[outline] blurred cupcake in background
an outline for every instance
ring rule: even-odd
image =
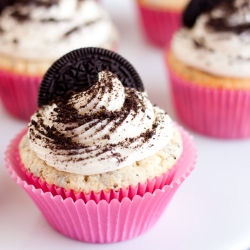
[[[137,0],[137,2],[141,24],[146,36],[149,40],[149,41],[155,45],[162,47],[168,46],[171,39],[172,35],[181,25],[181,15],[189,0],[178,0],[176,1],[172,0]]]
[[[51,64],[59,57],[72,50],[82,47],[93,46],[106,48],[114,51],[117,47],[118,37],[117,31],[106,12],[102,9],[96,1],[92,0],[51,0],[36,0],[32,1],[26,0],[18,0],[12,5],[7,7],[2,11],[0,19],[0,94],[3,105],[10,114],[22,119],[29,120],[31,115],[37,108],[37,95],[38,89],[42,76]]]
[[[166,52],[166,59],[168,67],[174,103],[178,115],[182,122],[191,128],[203,134],[215,137],[224,138],[242,138],[250,136],[250,52],[250,23],[249,19],[250,11],[250,0],[237,0],[197,1],[193,0],[184,13],[184,27],[179,30],[174,36],[171,45],[171,49]]]

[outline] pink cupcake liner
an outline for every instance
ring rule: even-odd
[[[112,190],[109,192],[101,191],[100,193],[90,192],[88,195],[83,192],[76,193],[72,190],[65,190],[64,188],[49,184],[34,175],[26,169],[21,161],[19,152],[16,149],[16,158],[18,161],[21,168],[24,173],[26,178],[26,182],[29,184],[34,185],[35,188],[39,189],[39,188],[43,190],[43,192],[50,192],[53,196],[60,195],[64,199],[70,197],[75,201],[79,199],[83,199],[85,203],[90,200],[94,200],[97,204],[101,200],[105,200],[109,202],[113,199],[120,201],[125,197],[127,197],[132,200],[135,195],[143,196],[147,192],[153,193],[157,189],[161,188],[165,185],[169,185],[172,181],[174,177],[176,171],[178,167],[178,164],[176,164],[164,174],[160,176],[156,177],[151,180],[148,180],[144,183],[140,183],[136,186],[129,186],[127,190],[122,188],[117,191]],[[27,131],[25,128],[21,134],[21,138]]]
[[[208,87],[199,86],[193,83],[179,77],[169,68],[169,74],[171,86],[171,92],[176,111],[181,121],[190,128],[205,135],[219,138],[232,139],[250,137],[250,116],[249,112],[250,108],[250,90],[236,90],[216,89]]]
[[[12,115],[17,118],[22,119],[28,121],[30,117],[37,109],[37,96],[38,90],[42,77],[20,75],[9,72],[0,69],[0,95],[4,108]]]
[[[148,8],[139,4],[138,3],[138,8],[142,26],[145,34],[148,39],[154,44],[161,47],[169,47],[172,36],[175,31],[178,30],[181,25],[181,12],[176,11],[156,10]]]
[[[177,168],[170,184],[157,188],[152,192],[146,192],[142,195],[135,194],[132,198],[124,197],[120,200],[114,198],[108,202],[103,199],[96,202],[96,198],[90,198],[87,202],[80,197],[74,201],[71,193],[65,193],[66,198],[59,194],[53,194],[49,191],[45,192],[40,188],[36,188],[34,185],[28,184],[27,179],[29,179],[22,170],[20,164],[20,159],[17,157],[18,145],[25,131],[23,131],[16,137],[11,142],[6,152],[6,166],[12,178],[25,190],[41,211],[44,216],[54,229],[68,237],[81,241],[95,243],[108,243],[122,241],[138,236],[147,230],[158,220],[178,188],[194,168],[196,160],[196,151],[193,141],[187,133],[181,127],[180,130],[183,141],[183,152],[177,164]]]
[[[50,192],[53,196],[60,195],[64,199],[71,197],[75,201],[81,198],[86,203],[91,200],[93,200],[97,203],[101,201],[101,200],[105,200],[109,203],[111,200],[115,199],[119,201],[126,197],[132,200],[135,195],[143,196],[147,192],[153,193],[157,189],[161,188],[165,185],[169,185],[172,181],[174,175],[177,169],[177,164],[164,174],[151,180],[149,180],[145,183],[140,183],[136,186],[129,186],[128,189],[123,189],[121,188],[117,191],[112,190],[109,192],[101,191],[100,193],[90,192],[88,195],[83,192],[76,193],[72,190],[65,190],[64,188],[58,187],[55,185],[50,185],[43,181],[29,172],[23,167],[22,168],[27,178],[27,183],[33,185],[37,188],[43,189],[43,192]],[[16,156],[19,158],[16,158],[20,160],[20,156]],[[21,167],[22,165],[21,161],[20,163]]]

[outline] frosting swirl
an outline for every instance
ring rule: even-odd
[[[98,174],[122,168],[157,152],[167,144],[173,135],[173,127],[172,120],[164,111],[150,103],[145,92],[139,92],[132,88],[128,88],[124,87],[115,75],[107,71],[103,71],[99,73],[99,81],[86,91],[71,95],[67,101],[59,100],[52,104],[43,107],[32,116],[28,134],[30,141],[31,148],[36,152],[37,156],[43,160],[49,165],[54,167],[58,170],[67,172],[87,175]]]
[[[0,53],[9,56],[15,55],[17,57],[25,59],[34,59],[39,60],[46,59],[53,60],[70,51],[82,47],[94,46],[99,47],[112,43],[114,38],[114,27],[106,12],[93,0],[29,0],[18,0],[15,4],[4,9],[0,18]]]
[[[172,42],[172,49],[177,58],[188,65],[209,73],[220,76],[225,77],[245,78],[250,77],[250,73],[249,69],[250,65],[250,0],[237,0],[235,1],[223,1],[212,10],[199,16],[193,28],[191,29],[183,28],[178,32],[175,35]]]

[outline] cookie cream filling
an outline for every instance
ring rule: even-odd
[[[17,57],[25,59],[31,59],[36,60],[49,59],[53,60],[70,51],[82,47],[94,46],[99,47],[110,42],[114,36],[114,27],[106,12],[94,1],[86,0],[38,0],[32,1],[26,0],[16,1],[16,4],[5,8],[0,17],[0,53],[9,56],[15,55]]]
[[[174,128],[171,118],[161,109],[151,104],[145,92],[139,92],[132,88],[127,88],[122,85],[117,76],[107,71],[103,71],[99,73],[99,81],[86,91],[72,95],[66,102],[62,100],[58,100],[51,105],[44,106],[35,113],[31,118],[28,135],[31,147],[40,159],[44,160],[48,165],[65,172],[88,175],[98,174],[119,169],[128,166],[136,161],[141,160],[157,152],[168,144],[173,135]]]
[[[184,28],[180,29],[180,31],[176,33],[172,41],[171,48],[177,58],[181,61],[188,65],[209,73],[219,76],[226,77],[245,78],[250,77],[250,4],[250,0],[238,0],[236,1],[224,1],[210,12],[205,13],[199,16],[193,28],[192,29]]]

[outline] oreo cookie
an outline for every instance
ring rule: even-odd
[[[233,0],[191,0],[187,6],[183,13],[182,18],[183,25],[189,28],[191,28],[193,27],[195,23],[197,18],[203,13],[211,10],[217,5],[224,1],[231,2],[235,1]]]
[[[116,53],[105,49],[92,47],[88,47],[75,50],[65,55],[56,61],[48,70],[45,74],[41,83],[38,96],[38,106],[40,107],[48,104],[54,101],[59,97],[63,98],[67,96],[69,92],[80,92],[88,89],[98,81],[98,73],[104,70],[110,71],[116,75],[125,87],[130,87],[142,92],[144,91],[144,86],[138,74],[132,65],[122,57]]]

